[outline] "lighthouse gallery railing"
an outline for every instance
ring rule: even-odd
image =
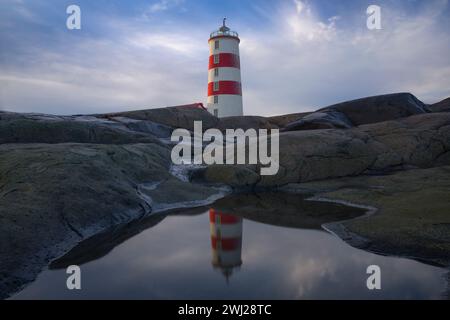
[[[234,31],[225,31],[227,32],[219,31],[215,31],[210,34],[210,38],[216,37],[219,36],[226,36],[239,37],[238,33]]]

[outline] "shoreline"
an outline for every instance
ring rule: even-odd
[[[13,284],[20,283],[18,287],[11,290],[7,289],[13,285],[5,283],[6,290],[0,293],[0,299],[9,299],[21,291],[31,283],[34,282],[43,271],[48,270],[51,264],[65,256],[83,242],[93,238],[101,236],[113,230],[117,230],[128,226],[132,224],[138,224],[144,220],[150,218],[169,215],[172,213],[180,211],[187,211],[205,207],[230,194],[229,189],[224,187],[213,187],[217,192],[201,200],[183,201],[176,203],[169,204],[165,203],[145,203],[151,208],[156,208],[153,210],[148,210],[142,207],[138,207],[134,209],[129,209],[125,215],[129,217],[135,217],[125,222],[121,221],[107,227],[103,227],[104,221],[98,221],[94,224],[84,229],[82,235],[78,232],[67,234],[67,238],[62,241],[43,248],[33,255],[33,259],[38,260],[47,260],[42,266],[33,270],[33,265],[39,264],[32,261],[26,265],[31,265],[32,270],[24,270],[18,274],[25,274],[21,277],[14,275]],[[142,214],[142,210],[146,211]],[[76,240],[74,234],[77,238]]]
[[[449,238],[450,219],[447,214],[450,207],[450,200],[446,195],[450,185],[449,166],[443,166],[429,169],[414,169],[381,176],[362,176],[290,185],[284,190],[313,195],[308,200],[332,202],[365,209],[367,213],[363,216],[348,220],[328,223],[323,226],[325,230],[337,236],[351,246],[380,255],[406,258],[446,269],[450,269],[450,243]]]
[[[119,231],[133,225],[138,226],[143,223],[143,229],[137,229],[136,234],[132,234],[130,237],[134,236],[147,228],[143,222],[147,219],[162,218],[159,222],[172,213],[201,209],[233,193],[223,188],[218,188],[218,193],[200,201],[182,202],[163,208],[148,213],[144,215],[136,214],[134,219],[125,223],[119,223],[108,228],[98,228],[103,223],[98,221],[97,226],[92,226],[86,229],[83,233],[88,236],[81,240],[75,241],[69,239],[53,246],[53,248],[44,248],[34,256],[55,256],[51,259],[37,271],[24,270],[25,273],[30,272],[32,276],[28,273],[28,279],[19,286],[6,294],[4,299],[11,299],[17,294],[37,279],[42,272],[51,269],[52,264],[66,256],[80,244],[91,239],[100,238],[110,232]],[[378,255],[395,257],[409,259],[448,270],[448,266],[443,265],[437,260],[415,256],[408,255],[401,252],[393,252],[378,250],[373,245],[373,240],[364,237],[350,230],[345,224],[349,222],[367,219],[380,213],[380,209],[373,206],[322,196],[323,192],[316,190],[313,196],[305,197],[305,201],[333,203],[366,210],[364,214],[354,218],[321,224],[322,229],[338,239],[345,242],[349,246]],[[298,195],[307,195],[303,192],[292,192],[279,190],[275,192],[286,193],[294,193]]]
[[[365,209],[366,211],[363,215],[354,218],[338,221],[323,224],[322,227],[324,230],[350,245],[350,246],[364,250],[370,246],[370,240],[360,236],[346,228],[343,223],[347,222],[362,219],[364,219],[376,214],[378,212],[378,208],[373,207],[365,205],[357,204],[347,201],[327,198],[316,195],[306,199],[307,201],[311,201],[332,203],[341,204],[350,207]]]
[[[372,240],[361,236],[356,233],[349,230],[344,224],[344,223],[362,219],[366,219],[378,213],[379,209],[371,206],[358,204],[343,200],[333,199],[316,196],[305,199],[308,201],[313,201],[334,203],[362,209],[367,209],[366,213],[358,217],[334,222],[326,223],[322,225],[322,228],[329,233],[352,247],[382,256],[402,258],[413,260],[444,269],[450,269],[450,267],[441,264],[432,259],[426,259],[416,256],[407,255],[400,253],[395,254],[384,252],[381,250],[377,250],[371,247]]]

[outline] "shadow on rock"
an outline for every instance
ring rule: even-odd
[[[212,209],[225,213],[240,216],[246,219],[272,225],[292,228],[307,229],[321,229],[322,224],[332,222],[350,219],[363,215],[365,210],[338,204],[313,201],[308,201],[302,196],[295,194],[268,192],[266,193],[257,193],[235,194],[219,200],[212,205]]]

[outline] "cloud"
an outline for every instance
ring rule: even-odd
[[[335,22],[340,18],[337,16],[330,17],[327,21],[320,21],[313,13],[310,5],[300,0],[295,0],[294,2],[296,9],[295,13],[286,14],[287,32],[292,32],[293,39],[298,42],[304,40],[330,40],[334,35],[336,31]]]
[[[190,56],[201,55],[204,48],[204,42],[201,42],[192,38],[192,34],[188,35],[183,34],[167,33],[150,33],[137,33],[131,36],[128,40],[130,45],[134,46],[139,49],[152,50],[156,48],[163,49],[176,53]]]
[[[450,39],[448,29],[448,2],[443,0],[426,1],[422,11],[413,14],[404,8],[382,4],[382,31],[369,31],[366,27],[366,15],[364,6],[349,11],[335,10],[326,13],[314,2],[296,0],[288,2],[251,4],[249,8],[239,2],[241,10],[238,28],[241,36],[241,61],[245,113],[250,114],[269,115],[310,110],[340,101],[389,92],[410,91],[428,103],[450,96]],[[3,49],[0,57],[0,108],[21,111],[61,113],[90,113],[181,104],[206,100],[208,47],[205,40],[211,28],[211,8],[205,6],[204,11],[196,11],[197,17],[171,19],[170,10],[180,5],[187,6],[194,4],[177,1],[161,1],[151,4],[148,12],[169,14],[168,18],[158,15],[158,22],[153,19],[140,19],[140,13],[111,15],[108,11],[94,11],[96,19],[83,24],[83,29],[80,33],[68,32],[58,26],[65,24],[47,19],[46,26],[55,26],[49,29],[32,28],[21,24],[23,17],[13,13],[4,12],[0,34]],[[19,1],[18,5],[30,10],[37,19],[46,18]],[[83,17],[89,17],[90,12],[82,3]]]
[[[185,1],[183,0],[161,0],[151,4],[146,11],[146,14],[152,14],[168,10],[174,7],[181,5]]]
[[[33,60],[23,65],[4,69],[0,76],[0,103],[2,109],[26,112],[46,112],[59,114],[92,113],[159,107],[201,101],[206,91],[202,82],[206,63],[200,59],[196,61],[189,54],[189,48],[173,47],[162,42],[164,35],[154,35],[155,39],[161,39],[162,46],[158,41],[147,47],[145,42],[139,40],[146,37],[139,33],[130,35],[126,34],[110,41],[86,40],[72,43],[69,56],[62,52],[56,53],[50,49],[41,49],[35,52]]]
[[[246,111],[251,114],[277,114],[310,110],[340,101],[390,92],[411,91],[427,102],[433,102],[450,95],[450,49],[448,45],[450,38],[447,30],[443,30],[439,24],[439,20],[447,3],[442,1],[429,2],[427,10],[414,16],[405,16],[397,9],[383,6],[383,31],[370,31],[365,28],[365,14],[359,14],[360,19],[349,28],[339,27],[339,18],[335,16],[321,18],[307,2],[294,1],[291,6],[287,6],[274,15],[275,27],[271,33],[261,32],[246,33],[241,48],[244,85],[244,100]]]
[[[303,10],[305,7],[305,5],[303,1],[299,0],[294,0],[294,1],[296,8],[297,14],[301,14]]]

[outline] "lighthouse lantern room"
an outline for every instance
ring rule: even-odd
[[[240,41],[238,33],[229,29],[226,25],[226,18],[224,18],[222,26],[210,35],[209,44],[210,51],[208,77],[208,89],[207,108],[209,112],[218,117],[243,116],[243,109],[239,50],[239,45]]]

